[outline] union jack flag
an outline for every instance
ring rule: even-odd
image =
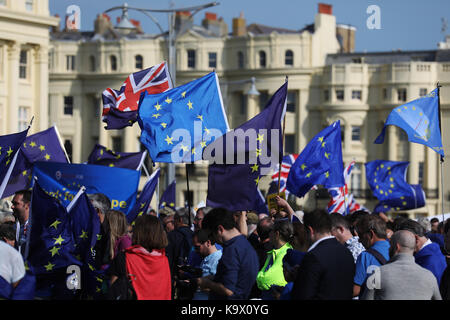
[[[345,168],[343,173],[346,184],[344,186],[335,188],[329,188],[328,191],[332,198],[329,202],[327,208],[329,213],[336,212],[345,215],[352,213],[359,210],[368,210],[362,206],[355,201],[352,194],[349,195],[347,184],[348,184],[351,172],[355,164],[355,161],[353,161]]]
[[[282,160],[281,172],[280,185],[280,192],[286,192],[286,196],[288,192],[286,188],[286,184],[290,169],[293,163],[294,163],[298,156],[298,154],[290,154],[285,156],[284,156]],[[275,182],[278,187],[279,166],[279,164],[277,164],[274,174],[272,176],[272,182]]]
[[[146,91],[150,94],[155,94],[164,92],[172,88],[172,81],[168,72],[166,62],[163,62],[158,65],[133,73],[128,77],[119,90],[108,88],[102,93],[103,107],[103,111],[102,115],[105,116],[109,113],[110,108],[115,108],[120,111],[124,112],[137,110],[141,93]]]

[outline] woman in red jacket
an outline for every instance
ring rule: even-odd
[[[113,261],[110,268],[111,280],[111,286],[120,277],[126,276],[130,281],[138,300],[171,300],[171,278],[168,260],[165,254],[165,248],[168,243],[167,236],[159,219],[151,215],[143,215],[136,220],[132,237],[132,246],[128,248],[123,252],[119,253]]]

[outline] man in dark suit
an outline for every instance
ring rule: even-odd
[[[311,212],[305,213],[303,220],[305,226],[309,234],[312,244],[308,251],[304,257],[295,280],[291,296],[293,300],[333,300],[352,299],[353,287],[353,279],[355,271],[355,264],[351,252],[331,235],[331,220],[329,214],[323,210],[316,210]]]

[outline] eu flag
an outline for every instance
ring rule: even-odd
[[[202,151],[210,142],[228,131],[228,125],[219,89],[217,75],[213,72],[205,76],[160,94],[153,94],[143,93],[139,107],[139,123],[142,131],[140,140],[150,152],[151,159],[155,162],[168,162],[172,163],[189,162],[200,160],[202,156]]]
[[[29,238],[29,253],[27,258],[30,269],[35,274],[46,274],[54,272],[58,269],[66,267],[70,265],[82,265],[74,256],[75,244],[72,233],[70,216],[63,205],[59,201],[47,194],[40,186],[37,181],[33,187],[30,215],[31,222],[31,228]]]
[[[176,180],[174,180],[166,189],[162,195],[160,199],[159,206],[161,208],[165,207],[169,207],[173,209],[175,209],[176,197]]]
[[[263,111],[237,128],[227,133],[212,143],[204,150],[203,159],[210,161],[208,177],[208,183],[207,206],[214,207],[224,207],[231,211],[250,210],[257,209],[255,200],[257,195],[256,189],[262,177],[272,172],[272,168],[279,164],[283,154],[281,123],[286,110],[287,82],[279,88],[271,98]]]
[[[157,186],[158,186],[158,182],[160,174],[160,168],[158,168],[149,178],[139,196],[135,204],[132,209],[127,216],[127,220],[129,224],[134,224],[134,220],[148,211],[152,198]]]
[[[36,162],[33,168],[33,176],[36,176],[42,188],[63,203],[67,207],[81,187],[84,186],[87,193],[104,193],[111,201],[111,208],[117,210],[124,212],[126,214],[131,210],[136,200],[136,195],[140,177],[140,172],[135,170],[87,164],[75,164],[44,162]]]
[[[375,197],[380,201],[374,212],[388,212],[391,208],[395,210],[405,210],[423,207],[425,204],[425,196],[422,188],[418,185],[411,185],[406,182],[406,171],[409,165],[409,162],[386,161],[382,160],[375,160],[365,164],[367,181]]]
[[[142,152],[134,152],[130,153],[122,152],[116,152],[98,144],[97,143],[88,158],[88,164],[105,165],[105,166],[114,167],[125,168],[133,170],[139,170],[142,165],[146,155],[146,151]]]
[[[26,139],[20,148],[17,160],[5,191],[4,196],[9,196],[22,189],[27,189],[31,186],[31,182],[33,163],[37,161],[58,162],[67,163],[68,161],[66,154],[61,144],[55,126],[48,129],[29,136]]]
[[[343,164],[342,155],[341,136],[340,121],[337,121],[332,124],[317,134],[306,146],[291,167],[287,181],[287,190],[299,197],[303,197],[315,185],[322,185],[326,188],[340,187],[345,185],[345,181],[343,175]]]
[[[387,118],[381,133],[376,139],[374,143],[379,144],[383,143],[387,125],[393,125],[397,126],[405,131],[410,142],[426,145],[444,157],[444,152],[441,138],[438,102],[439,100],[437,88],[425,96],[407,103],[398,107],[394,108]]]
[[[8,196],[5,191],[9,179],[12,173],[18,154],[17,154],[22,144],[25,140],[28,132],[29,127],[23,131],[18,133],[0,136],[0,199],[4,196]]]

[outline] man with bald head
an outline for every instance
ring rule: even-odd
[[[430,271],[416,264],[413,256],[416,244],[416,240],[415,236],[412,232],[405,230],[400,230],[393,234],[389,251],[390,259],[388,263],[380,267],[368,278],[367,283],[368,290],[366,290],[362,298],[364,300],[442,300],[436,279]]]

